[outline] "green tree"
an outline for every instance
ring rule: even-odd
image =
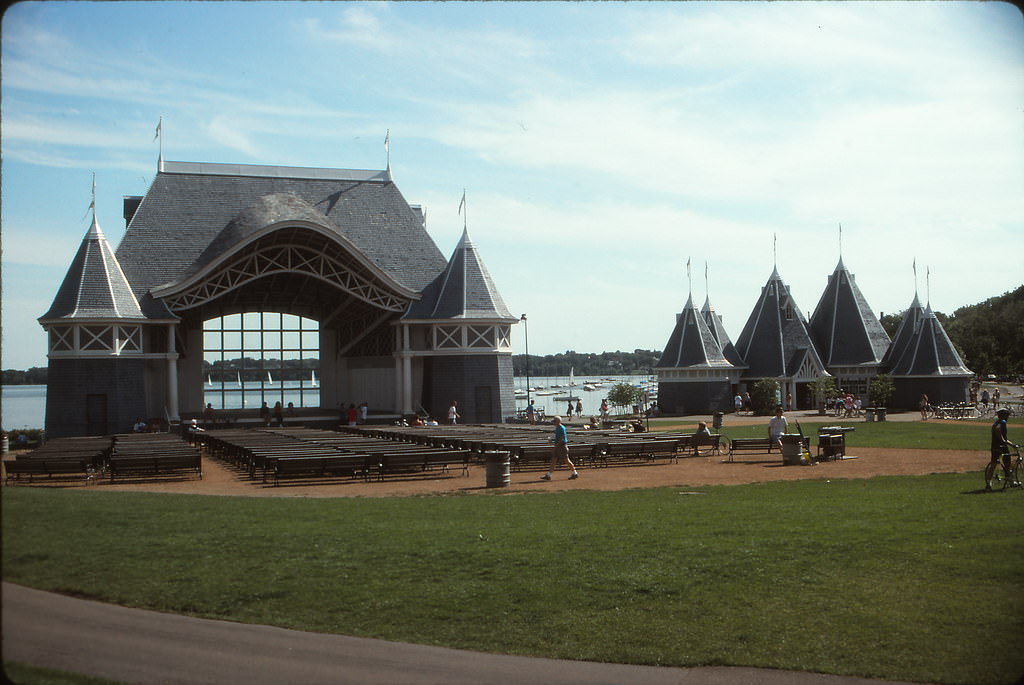
[[[837,386],[834,377],[830,376],[820,376],[808,384],[808,389],[815,404],[815,408],[819,409],[823,407],[826,400],[835,396],[837,392]]]
[[[752,386],[750,391],[752,408],[755,414],[762,415],[766,415],[773,414],[779,403],[779,393],[780,387],[778,381],[774,379],[766,378],[756,381]]]
[[[616,383],[607,394],[608,400],[613,406],[624,407],[631,407],[639,402],[641,395],[641,390],[628,383]]]
[[[872,405],[876,407],[886,407],[894,391],[894,385],[891,377],[887,374],[880,374],[869,382],[869,400]]]

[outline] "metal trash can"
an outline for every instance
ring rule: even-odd
[[[723,412],[719,411],[713,412],[713,428],[718,429],[722,428],[723,422]]]
[[[873,422],[875,419],[875,408],[869,407],[864,409],[865,414],[864,414],[866,422]]]
[[[510,454],[506,451],[490,451],[485,454],[486,468],[486,487],[491,488],[510,487]]]
[[[887,411],[885,407],[879,407],[875,409],[876,416],[876,420],[880,422],[886,421],[886,413]]]
[[[783,464],[788,465],[800,465],[802,462],[803,451],[802,446],[802,436],[799,434],[785,434],[781,436]]]

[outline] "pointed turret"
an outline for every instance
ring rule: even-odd
[[[473,319],[518,321],[518,317],[511,315],[497,289],[478,251],[469,236],[468,231],[464,229],[462,236],[450,259],[446,268],[425,290],[420,300],[412,304],[404,318],[409,319]]]
[[[687,301],[657,365],[658,368],[709,368],[720,367],[725,368],[733,366],[724,356],[718,341],[693,303],[691,295]]]
[[[914,300],[904,315],[896,335],[885,358],[885,363],[893,380],[895,389],[891,402],[892,407],[908,409],[917,407],[922,394],[927,396],[930,404],[965,402],[968,398],[970,381],[974,374],[964,363],[930,306],[921,307],[916,292]]]
[[[50,308],[38,321],[43,324],[56,322],[60,320],[139,320],[145,318],[137,300],[99,224],[94,212],[91,226],[83,239],[78,251]]]
[[[824,366],[811,337],[806,321],[791,295],[789,287],[783,281],[775,267],[736,343],[736,349],[749,368],[745,376],[752,379],[763,378],[775,378],[792,379],[798,376],[804,376],[809,372],[821,375],[824,371]],[[813,367],[801,371],[801,365]],[[816,375],[804,380],[813,380]]]
[[[861,366],[878,368],[890,345],[889,337],[868,304],[840,257],[839,262],[828,283],[810,320],[810,327],[818,344],[823,360],[828,368]]]
[[[782,398],[792,394],[795,403],[790,408],[797,408],[814,400],[799,392],[798,383],[806,383],[828,374],[814,343],[807,323],[775,266],[736,343],[736,350],[748,367],[742,378],[750,382],[766,378],[779,380]]]
[[[724,355],[719,341],[695,305],[690,294],[676,323],[655,370],[658,377],[658,402],[664,411],[679,414],[689,414],[728,410],[733,384],[739,381],[740,369]]]
[[[722,316],[717,313],[712,305],[708,296],[705,301],[701,313],[704,320],[720,348],[725,358],[735,366],[740,367],[746,366],[724,328],[722,321]]]

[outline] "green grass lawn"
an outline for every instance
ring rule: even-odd
[[[855,430],[847,434],[847,446],[852,447],[885,447],[915,449],[946,449],[978,451],[988,453],[991,422],[985,421],[870,422],[841,419],[824,423],[802,423],[803,435],[816,436],[819,426],[852,426]],[[767,437],[767,416],[762,424],[729,424],[727,416],[721,432],[729,438]],[[689,430],[697,424],[660,420],[651,422],[652,431],[673,430]],[[1011,421],[1009,432],[1010,439],[1018,443],[1024,443],[1024,422]],[[796,421],[790,416],[789,421],[790,432],[797,432]]]
[[[977,473],[827,482],[820,480],[735,486],[648,489],[617,492],[514,493],[381,499],[247,498],[16,488],[3,489],[3,579],[114,603],[206,617],[486,651],[626,663],[676,665],[742,665],[940,683],[1010,683],[1024,673],[1024,651],[993,647],[996,640],[1024,634],[1024,538],[1019,534],[1024,498],[1020,490],[979,494]]]

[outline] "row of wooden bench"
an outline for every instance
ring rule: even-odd
[[[272,478],[275,485],[285,478],[309,478],[342,477],[384,480],[387,476],[433,472],[447,475],[452,467],[461,469],[463,475],[468,475],[472,451],[465,449],[442,449],[416,445],[397,445],[376,439],[364,439],[327,430],[288,427],[271,429],[198,432],[194,438],[213,456],[220,457],[244,471],[249,477],[267,482]]]
[[[118,478],[150,476],[157,477],[192,475],[202,477],[201,453],[173,434],[133,434],[85,438],[60,438],[51,440],[38,449],[4,462],[5,481],[19,481],[25,476],[31,484],[36,477],[45,476],[49,479],[83,479],[88,483],[107,476],[112,483]]]

